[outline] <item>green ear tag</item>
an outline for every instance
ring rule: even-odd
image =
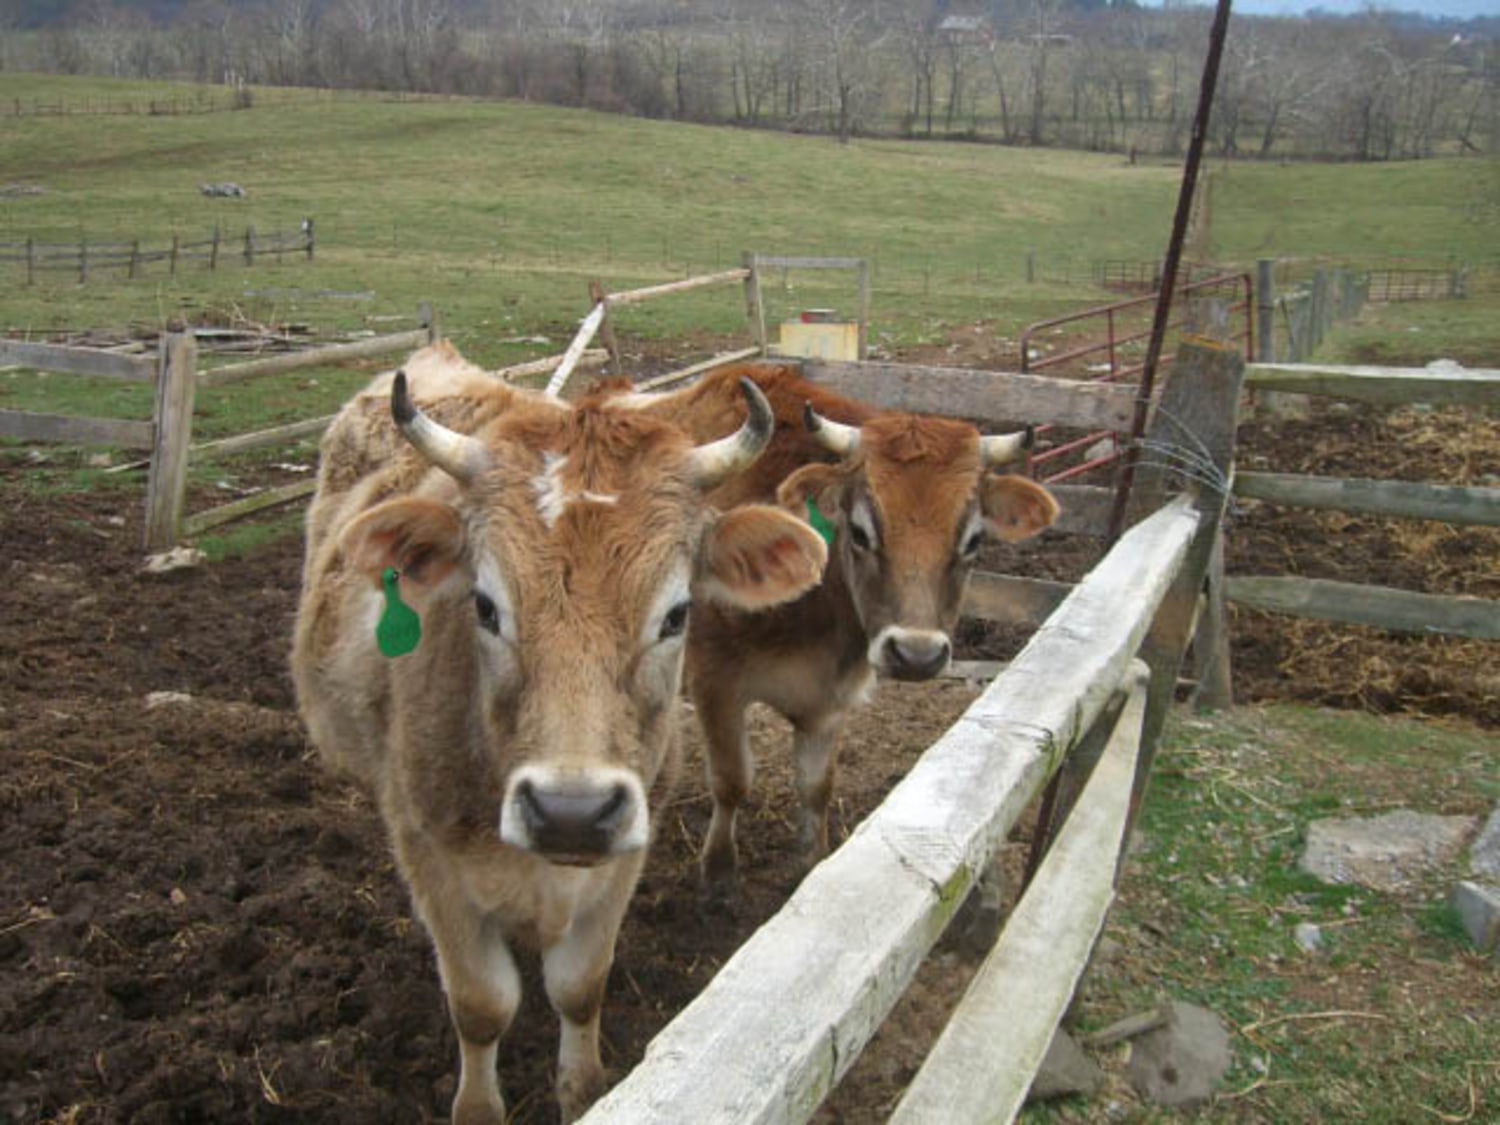
[[[809,524],[813,527],[829,546],[833,544],[836,532],[835,527],[820,511],[810,495],[806,500]]]
[[[376,637],[379,650],[385,657],[392,658],[409,653],[417,647],[421,637],[421,624],[419,615],[401,600],[399,589],[399,571],[388,566],[382,573],[382,585],[386,600],[385,608],[376,627]]]

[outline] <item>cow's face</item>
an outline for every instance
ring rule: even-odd
[[[971,425],[953,420],[904,414],[883,414],[857,429],[829,422],[808,411],[808,425],[843,457],[837,465],[808,465],[788,478],[779,491],[780,502],[793,511],[806,511],[809,499],[836,527],[834,555],[868,642],[868,660],[878,673],[905,680],[926,680],[945,670],[952,653],[951,633],[960,612],[966,583],[986,534],[1018,541],[1053,523],[1059,508],[1047,489],[1023,477],[992,474],[989,466],[1018,457],[1030,442],[1027,434],[982,438]]]
[[[745,508],[720,516],[703,504],[702,492],[757,454],[770,428],[753,420],[734,438],[698,449],[671,425],[592,400],[574,408],[557,404],[509,413],[481,436],[433,458],[457,479],[433,475],[434,495],[403,498],[372,509],[352,525],[344,541],[367,572],[394,566],[411,582],[411,600],[423,619],[423,640],[405,660],[426,698],[449,714],[431,736],[452,745],[443,768],[454,771],[453,755],[476,755],[467,802],[483,789],[502,842],[561,863],[588,864],[645,847],[650,833],[648,794],[672,745],[689,610],[695,592],[751,610],[795,598],[817,581],[827,556],[822,542],[810,528],[774,507]]]

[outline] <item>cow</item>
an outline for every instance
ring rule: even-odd
[[[418,352],[401,371],[379,377],[341,410],[322,441],[318,486],[308,514],[304,573],[291,660],[300,712],[324,763],[369,790],[388,831],[397,866],[431,939],[461,1054],[453,1121],[499,1125],[506,1117],[497,1075],[498,1044],[519,1005],[521,986],[513,946],[539,950],[546,993],[561,1022],[556,1091],[564,1121],[581,1115],[607,1084],[598,1049],[600,1007],[619,927],[638,878],[677,744],[679,698],[689,612],[720,604],[748,614],[794,599],[816,582],[828,556],[823,541],[804,522],[769,505],[715,511],[704,496],[755,458],[771,435],[769,408],[753,383],[743,385],[746,420],[733,434],[702,444],[669,423],[593,395],[573,404],[502,384],[441,343]]]
[[[797,600],[753,616],[725,603],[695,606],[688,644],[689,689],[704,732],[713,811],[699,862],[705,885],[718,895],[732,892],[736,873],[735,818],[750,789],[753,771],[743,716],[750,702],[767,703],[792,723],[800,809],[800,840],[809,863],[828,851],[827,811],[833,787],[836,737],[851,708],[869,697],[878,675],[908,681],[928,680],[946,670],[967,580],[987,533],[1011,542],[1031,537],[1055,521],[1060,507],[1046,488],[1023,476],[994,474],[991,468],[1022,457],[1031,444],[1031,431],[984,437],[973,425],[956,419],[877,410],[809,383],[789,364],[753,363],[724,366],[684,390],[655,396],[629,395],[638,408],[672,419],[704,441],[732,430],[745,416],[733,388],[745,377],[761,387],[778,422],[770,447],[750,469],[718,486],[709,499],[720,507],[769,499],[823,529],[832,549],[822,583]]]

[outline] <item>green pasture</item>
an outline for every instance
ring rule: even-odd
[[[1195,1002],[1217,1013],[1230,1032],[1234,1063],[1219,1099],[1198,1109],[1106,1108],[1104,1098],[1027,1111],[1028,1121],[1227,1122],[1350,1122],[1407,1125],[1413,1121],[1492,1121],[1500,1104],[1500,976],[1493,961],[1474,951],[1445,895],[1455,880],[1467,876],[1462,860],[1424,874],[1398,894],[1324,883],[1297,868],[1311,820],[1375,816],[1399,807],[1449,815],[1487,816],[1500,796],[1500,767],[1491,733],[1460,725],[1277,705],[1240,708],[1214,716],[1175,715],[1156,761],[1139,837],[1105,932],[1117,949],[1108,969],[1092,973],[1076,1011],[1082,1033],[1151,1007],[1163,996]],[[1306,953],[1293,938],[1299,922],[1319,926],[1324,947]],[[1123,1053],[1105,1057],[1106,1068],[1124,1074]]]

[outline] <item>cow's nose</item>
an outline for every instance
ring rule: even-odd
[[[617,834],[628,817],[631,801],[627,787],[618,783],[601,787],[575,786],[544,787],[524,779],[516,790],[516,803],[524,819],[533,849],[544,854],[578,858],[601,857],[611,852]]]
[[[886,639],[884,668],[889,675],[898,680],[918,681],[932,679],[948,666],[951,650],[949,639],[941,633],[894,633]]]

